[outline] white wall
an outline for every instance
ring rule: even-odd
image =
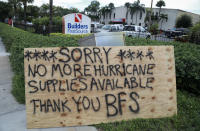
[[[193,23],[200,21],[200,15],[195,14],[176,9],[172,9],[162,8],[161,10],[161,14],[167,14],[168,16],[168,21],[164,20],[162,24],[162,29],[161,26],[161,22],[159,22],[159,29],[165,30],[172,29],[174,26],[175,28],[176,19],[181,15],[185,13],[186,13],[191,16],[192,16],[193,20]],[[114,20],[114,12],[115,14],[115,18],[126,18],[126,11],[127,11],[126,7],[122,6],[121,7],[117,7],[112,11],[111,20],[108,13],[106,17],[105,16],[105,20],[103,20],[103,16],[101,16],[101,22],[104,21],[107,25],[109,22]],[[131,19],[130,10],[128,14],[128,19],[126,19],[126,23],[130,25],[132,22],[132,24],[139,25],[140,22],[142,26],[146,26],[145,25],[144,21],[146,16],[146,12],[144,13],[142,13],[142,17],[140,20],[140,12],[138,12],[137,17],[137,24],[136,21],[136,12],[133,16],[133,20]],[[159,12],[159,8],[153,8],[153,10],[152,10],[154,13],[155,14]]]
[[[175,26],[177,15],[177,10],[175,9],[161,9],[161,13],[159,14],[167,14],[168,15],[168,19],[167,20],[163,20],[163,24],[160,20],[159,25],[159,29],[166,30],[174,28]],[[154,8],[153,11],[156,15],[156,12],[159,12],[159,9],[158,8]]]

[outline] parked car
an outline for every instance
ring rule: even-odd
[[[105,25],[102,24],[97,24],[97,28],[101,28]]]
[[[114,25],[119,27],[119,31],[120,29],[122,31],[124,28],[123,24],[114,24]]]
[[[104,30],[110,30],[111,26],[112,25],[105,25],[101,28]]]
[[[119,25],[111,25],[111,27],[109,31],[110,32],[116,32],[123,31],[121,30]]]
[[[187,35],[189,33],[189,29],[185,28],[172,28],[174,29],[170,29],[166,31],[165,30],[165,35],[169,38],[174,38],[179,37],[183,35]]]
[[[99,33],[109,32],[109,31],[111,27],[111,25],[103,25],[102,28],[98,28],[97,31]]]
[[[132,37],[149,38],[150,38],[151,34],[152,33],[150,33],[141,26],[130,25],[126,25],[124,28],[123,32],[125,33],[125,36]]]

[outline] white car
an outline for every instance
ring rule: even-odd
[[[111,27],[109,31],[110,32],[117,32],[121,31],[119,25],[111,25]]]
[[[104,30],[110,30],[111,26],[112,25],[105,25],[101,28]]]
[[[124,31],[125,36],[132,37],[149,38],[150,38],[151,34],[147,31],[141,26],[130,25],[126,25],[124,28],[123,33]]]
[[[119,31],[120,29],[122,31],[124,28],[123,24],[114,24],[114,25],[119,27]]]

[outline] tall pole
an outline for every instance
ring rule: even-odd
[[[27,28],[27,17],[26,13],[27,7],[27,1],[26,0],[23,2],[24,8],[24,19],[25,27],[25,31]]]
[[[49,35],[52,31],[52,19],[53,11],[52,13],[53,0],[51,0],[49,1],[50,5],[49,3],[50,7],[50,13],[49,26]]]
[[[148,29],[150,29],[151,25],[151,20],[152,10],[153,0],[151,0],[151,5],[149,18],[149,25]]]

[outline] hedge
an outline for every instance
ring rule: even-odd
[[[7,50],[11,53],[10,59],[12,68],[15,74],[13,78],[13,94],[20,103],[25,103],[24,96],[24,59],[23,52],[24,48],[33,47],[48,47],[71,46],[78,46],[78,40],[85,35],[78,35],[73,36],[71,35],[55,34],[51,34],[50,37],[31,33],[16,28],[12,28],[5,24],[0,23],[0,37],[2,37]],[[199,85],[200,87],[200,46],[193,44],[189,43],[169,42],[163,42],[153,41],[142,39],[127,38],[125,40],[126,46],[145,45],[173,45],[175,49],[175,57],[176,71],[177,83],[177,87],[181,89],[186,89],[195,93],[200,94]]]
[[[13,88],[12,92],[13,94],[20,103],[25,103],[24,92],[24,54],[23,56],[24,48],[35,47],[49,47],[68,46],[78,46],[78,41],[80,37],[81,36],[65,37],[55,36],[55,35],[50,37],[46,36],[44,36],[27,32],[17,28],[13,28],[6,24],[0,23],[0,37],[2,37],[2,39],[7,51],[11,53],[10,58],[12,69],[14,73],[13,82]]]
[[[191,43],[173,42],[163,42],[150,40],[140,39],[135,39],[127,37],[125,43],[126,41],[126,45],[130,46],[139,45],[173,45],[174,47],[175,59],[176,77],[176,83],[178,88],[181,89],[185,89],[198,95],[200,95],[200,45],[193,44]]]

